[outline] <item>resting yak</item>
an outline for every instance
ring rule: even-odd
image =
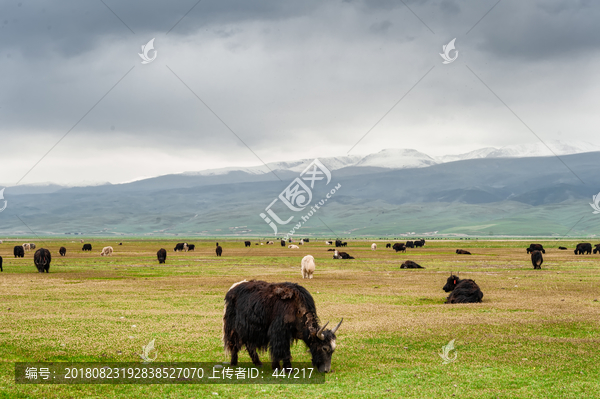
[[[536,250],[536,251],[531,252],[531,261],[534,268],[535,269],[541,269],[541,266],[543,262],[542,252]]]
[[[592,254],[592,245],[589,243],[579,243],[574,251],[575,254],[577,255],[588,254]]]
[[[348,254],[349,253],[343,252],[338,252],[336,249],[333,256],[333,259],[356,259]]]
[[[541,252],[545,254],[545,251],[542,245],[540,244],[532,244],[534,243],[530,244],[529,248],[527,248],[527,252],[528,254],[536,250]]]
[[[14,251],[13,251],[15,259],[16,258],[18,257],[23,258],[24,256],[24,254],[25,252],[23,247],[19,245],[18,245],[14,247]]]
[[[220,247],[218,241],[216,244],[216,255],[220,257],[222,254],[223,250],[221,246]]]
[[[565,247],[560,246],[558,249],[561,250],[567,250],[567,248]]]
[[[472,254],[468,251],[460,249],[458,249],[457,248],[456,253],[459,254],[471,255]]]
[[[92,245],[88,243],[86,244],[84,244],[82,248],[82,251],[92,251]]]
[[[49,270],[51,259],[51,254],[49,250],[41,248],[35,252],[34,257],[34,262],[38,270],[38,272],[43,273],[44,271],[49,274]]]
[[[167,251],[163,248],[162,248],[157,251],[157,258],[159,262],[159,264],[164,264],[166,261],[167,255]]]
[[[59,253],[61,256],[65,256],[66,254],[66,248],[64,247],[60,247],[59,252]]]
[[[468,279],[459,279],[459,277],[451,274],[443,288],[444,292],[451,292],[447,299],[446,303],[477,303],[482,301],[483,294],[474,280]]]
[[[400,268],[403,269],[411,269],[424,268],[415,262],[408,260],[403,263],[402,264]]]
[[[402,243],[395,243],[392,248],[397,252],[406,252],[406,246]]]
[[[282,283],[271,283],[253,280],[234,284],[225,296],[225,310],[223,320],[223,339],[225,352],[231,355],[231,366],[238,365],[238,352],[245,346],[254,365],[259,366],[263,365],[256,351],[270,350],[272,369],[280,369],[280,362],[283,361],[283,369],[292,368],[290,345],[298,340],[304,341],[311,353],[313,366],[321,373],[330,371],[332,355],[336,348],[336,333],[343,320],[332,330],[325,330],[328,323],[320,327],[314,300],[309,292],[300,285],[288,282]]]

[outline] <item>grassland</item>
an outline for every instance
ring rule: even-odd
[[[13,259],[11,241],[0,245],[0,254],[4,259],[4,271],[0,275],[0,398],[125,398],[274,397],[428,398],[449,397],[480,398],[566,398],[599,397],[600,388],[600,257],[596,256],[575,256],[572,251],[558,251],[559,244],[573,249],[575,242],[542,242],[547,249],[541,271],[533,269],[523,243],[514,241],[429,241],[425,248],[396,254],[380,242],[378,251],[370,251],[371,241],[350,241],[347,250],[357,260],[333,260],[326,244],[313,242],[296,251],[278,246],[244,246],[242,242],[221,242],[225,252],[220,259],[214,255],[214,242],[196,242],[196,252],[173,253],[174,241],[124,241],[121,247],[114,240],[92,241],[93,253],[82,253],[80,242],[25,240],[50,249],[54,257],[49,274],[38,274],[29,251],[24,259]],[[220,340],[224,295],[233,282],[248,279],[299,282],[313,294],[321,321],[344,319],[333,360],[333,369],[324,385],[18,385],[14,383],[14,361],[140,361],[141,347],[154,337],[160,361],[227,361]],[[450,270],[459,271],[462,277],[475,279],[484,292],[483,304],[445,305],[442,288]],[[314,255],[318,266],[313,280],[301,280],[299,261],[306,253]],[[444,365],[438,354],[451,339],[455,339],[457,361]],[[293,349],[294,361],[311,361],[301,341]],[[400,270],[400,264],[408,258],[424,266],[425,270]],[[167,265],[158,265],[155,253],[161,246],[168,250]],[[116,249],[113,257],[99,257],[100,248],[110,244]],[[473,256],[459,256],[453,252],[459,247],[470,250]],[[58,247],[65,245],[68,256],[60,258]],[[240,361],[249,361],[247,354],[241,352]]]

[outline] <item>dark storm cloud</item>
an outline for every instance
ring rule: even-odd
[[[557,131],[573,131],[587,139],[597,119],[585,106],[596,81],[598,46],[596,21],[600,20],[600,4],[590,1],[534,1],[490,0],[480,1],[356,0],[323,2],[313,1],[200,1],[146,1],[120,2],[113,0],[77,2],[25,1],[0,2],[0,120],[5,162],[15,162],[19,170],[27,170],[81,119],[68,136],[52,151],[36,173],[52,170],[60,161],[65,169],[85,145],[87,160],[101,156],[104,144],[143,163],[158,153],[168,155],[169,163],[185,150],[231,162],[259,163],[240,139],[268,161],[311,157],[314,151],[331,156],[344,153],[435,64],[436,68],[360,143],[358,153],[393,147],[412,147],[425,151],[448,151],[448,145],[459,147],[464,142],[474,146],[505,145],[514,140],[535,140],[495,97],[465,66],[469,66],[545,138]],[[460,56],[454,64],[443,66],[438,52],[454,37]],[[140,65],[139,48],[153,38],[158,55],[153,64]],[[19,143],[27,139],[28,150],[17,158]],[[425,145],[418,137],[424,134],[431,138]],[[0,175],[1,182],[18,180]]]

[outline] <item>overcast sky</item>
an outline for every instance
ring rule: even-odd
[[[544,141],[586,141],[600,146],[598,102],[600,55],[599,29],[600,3],[595,1],[557,0],[522,1],[510,0],[432,1],[391,0],[297,1],[202,0],[168,1],[48,1],[6,0],[0,3],[0,183],[6,185],[38,183],[122,182],[140,177],[231,166],[251,166],[266,162],[344,155],[401,99],[402,99],[350,153],[367,154],[387,148],[413,148],[433,156],[465,152],[483,147],[539,142],[519,118]],[[137,53],[153,37],[157,58],[145,66]],[[445,66],[439,52],[454,37],[458,58]]]

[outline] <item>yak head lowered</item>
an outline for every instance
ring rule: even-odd
[[[309,337],[306,341],[312,356],[312,364],[320,373],[329,372],[331,369],[331,361],[333,353],[336,348],[336,338],[335,334],[343,321],[343,317],[339,324],[331,330],[327,330],[325,329],[329,322],[322,326],[316,332],[312,331]]]
[[[458,276],[451,274],[443,288],[443,289],[445,292],[449,292],[453,291],[456,286],[460,280]]]

